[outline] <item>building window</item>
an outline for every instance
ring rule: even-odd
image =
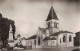
[[[57,27],[58,23],[54,22],[54,28],[58,28],[58,25]]]
[[[48,29],[50,26],[50,21],[48,24]]]
[[[66,38],[67,37],[63,36],[63,42],[66,42]]]
[[[60,44],[61,42],[61,37],[60,39]]]
[[[70,42],[72,41],[71,37],[72,38],[70,34],[69,38],[69,42]]]

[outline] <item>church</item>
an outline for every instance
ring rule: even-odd
[[[39,27],[38,30],[37,34],[30,37],[29,36],[29,41],[32,42],[32,48],[36,48],[35,47],[37,48],[44,47],[69,47],[74,46],[74,40],[75,34],[73,32],[65,31],[60,31],[59,28],[59,20],[54,10],[53,6],[52,5],[50,11],[46,20],[46,28],[43,28]]]
[[[55,11],[54,10],[53,6],[51,6],[48,16],[45,22],[46,24],[46,28],[44,28],[38,27],[38,30],[36,34],[30,37],[28,37],[28,39],[26,41],[27,45],[25,46],[31,46],[32,48],[36,48],[49,47],[69,47],[74,46],[74,40],[75,34],[73,32],[67,31],[60,31],[59,28],[59,20],[57,16]],[[15,43],[12,42],[14,42],[13,37],[11,25],[10,24],[10,28],[11,28],[9,32],[9,36],[8,43],[9,45],[14,46]]]

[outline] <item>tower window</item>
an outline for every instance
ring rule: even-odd
[[[59,23],[54,22],[54,28],[58,28],[57,24]]]
[[[50,23],[48,23],[48,29],[50,27]]]
[[[72,41],[71,36],[70,34],[69,38],[69,42],[71,42]]]

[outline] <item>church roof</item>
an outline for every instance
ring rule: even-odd
[[[51,40],[56,40],[56,38],[52,37]]]
[[[51,8],[47,18],[46,21],[53,19],[59,20],[52,6],[51,7]]]
[[[79,32],[74,33],[76,34],[80,34],[80,30]]]
[[[36,35],[34,35],[28,38],[29,39],[35,39],[36,37]]]
[[[57,36],[62,33],[71,33],[73,32],[65,31],[61,31],[57,32],[49,36]]]
[[[80,31],[75,33],[77,38],[80,38]]]
[[[39,29],[44,35],[46,33],[46,29],[44,28],[39,27]]]
[[[43,41],[50,40],[52,39],[49,37],[45,37],[43,40]]]
[[[56,40],[55,36],[54,38],[53,36],[52,38],[48,36],[49,37],[45,37],[43,40],[43,41],[50,40]]]

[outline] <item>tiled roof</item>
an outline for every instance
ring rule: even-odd
[[[51,40],[56,40],[56,38],[52,37]]]
[[[52,6],[51,7],[51,8],[47,18],[46,21],[53,19],[59,20]]]
[[[52,37],[52,38],[48,36],[47,38],[46,36],[43,40],[43,41],[50,40],[56,40],[56,38]]]
[[[61,31],[57,32],[49,36],[57,36],[62,33],[71,33],[73,32],[65,31]]]
[[[39,29],[44,35],[46,33],[46,29],[44,28],[39,27]]]
[[[43,40],[43,41],[50,40],[52,39],[49,37],[45,37]]]
[[[28,38],[29,39],[35,39],[36,37],[36,35],[34,35]]]

